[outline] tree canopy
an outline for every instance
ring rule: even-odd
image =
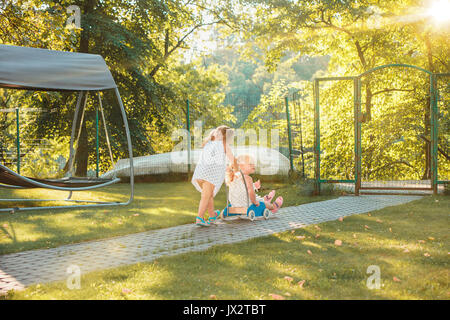
[[[206,128],[226,123],[245,128],[283,128],[284,97],[295,95],[295,122],[302,122],[302,134],[294,133],[294,148],[311,148],[314,132],[312,88],[311,81],[314,77],[358,75],[377,66],[395,63],[415,65],[435,73],[448,73],[450,68],[448,56],[450,26],[448,21],[439,21],[426,11],[427,3],[417,0],[309,1],[261,0],[224,1],[190,0],[161,0],[139,1],[111,0],[12,0],[0,2],[0,43],[100,54],[104,57],[120,90],[129,119],[135,155],[169,151],[176,144],[171,139],[172,131],[186,126],[186,100],[190,100],[191,120],[203,120]],[[411,179],[430,179],[430,125],[429,80],[424,73],[410,69],[383,69],[362,78],[363,141],[363,174],[366,179],[389,179],[395,176]],[[322,176],[332,178],[353,178],[353,91],[351,83],[341,81],[321,84],[321,116]],[[75,95],[70,93],[16,92],[0,90],[0,105],[5,109],[17,106],[33,106],[47,111],[23,116],[28,125],[25,132],[36,139],[53,139],[70,136]],[[440,95],[439,134],[439,150],[440,176],[448,179],[450,172],[448,163],[449,143],[448,77],[438,81]],[[94,138],[93,134],[95,96],[88,103],[86,118],[77,148],[77,174],[84,175],[93,162]],[[120,115],[110,92],[104,92],[103,100],[116,158],[126,155],[126,144]],[[188,52],[198,43],[198,31],[215,28],[217,49],[187,59]],[[2,112],[2,154],[14,145],[12,132],[13,116]],[[78,5],[81,10],[81,28],[67,27],[68,5]],[[103,171],[110,164],[106,146],[101,145]],[[285,130],[280,139],[287,139]],[[57,105],[59,112],[51,112]]]

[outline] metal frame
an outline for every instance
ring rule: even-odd
[[[300,142],[300,147],[299,149],[301,157],[301,166],[302,178],[305,178],[305,161],[304,157],[305,151],[304,153],[303,138],[302,113],[302,106],[300,102],[299,101],[299,91],[292,93],[292,100],[294,108],[293,107],[293,112],[295,124],[297,131],[293,131],[298,134],[299,134]]]
[[[292,173],[294,171],[293,158],[292,137],[290,121],[289,105],[288,101],[288,97],[286,95],[285,99],[286,117],[287,123],[288,139],[289,151],[289,155],[290,169]]]
[[[450,76],[450,73],[433,73],[417,66],[405,64],[388,64],[373,68],[364,72],[357,76],[331,77],[314,78],[314,90],[315,122],[314,131],[315,137],[314,142],[315,164],[315,194],[320,194],[321,183],[355,183],[355,195],[361,195],[360,190],[372,189],[387,190],[432,190],[433,194],[437,194],[437,188],[438,184],[443,184],[450,183],[450,181],[442,181],[438,180],[438,105],[437,78],[443,76]],[[361,186],[361,159],[362,155],[361,142],[361,125],[362,121],[361,112],[361,78],[377,70],[392,67],[402,67],[415,69],[427,73],[430,80],[430,119],[431,141],[431,188],[404,188],[375,187],[367,188]],[[354,133],[355,141],[354,146],[355,166],[354,168],[355,180],[337,180],[321,179],[320,172],[320,116],[319,85],[320,81],[340,81],[342,80],[352,80],[354,89],[353,97],[354,101]],[[365,191],[364,194],[369,194]]]
[[[130,166],[130,198],[125,202],[108,202],[85,200],[71,200],[72,192],[90,190],[107,186],[118,182],[121,179],[117,178],[107,182],[93,186],[85,187],[60,187],[44,184],[25,177],[7,168],[6,168],[8,172],[38,187],[50,189],[70,192],[68,199],[0,199],[0,202],[52,201],[60,201],[90,203],[92,204],[80,205],[50,206],[36,207],[28,207],[20,208],[16,207],[10,208],[1,208],[0,212],[9,212],[34,210],[53,209],[82,208],[90,207],[111,206],[128,205],[133,201],[134,195],[134,173],[133,156],[131,138],[126,114],[120,94],[117,87],[114,88],[116,97],[118,102],[124,124],[128,147]],[[82,119],[84,116],[84,111],[86,104],[88,91],[80,91],[78,95],[72,128],[70,144],[69,167],[69,177],[72,173],[74,156],[74,141],[77,121],[83,97],[85,94]],[[0,188],[23,189],[22,187],[0,184]],[[101,103],[100,93],[98,96],[101,110],[103,116],[103,109]],[[80,129],[81,129],[83,118],[80,124]]]
[[[437,73],[430,75],[430,82],[432,79],[432,87],[433,91],[430,92],[432,101],[431,112],[431,120],[435,123],[433,135],[434,135],[434,139],[432,139],[432,153],[434,152],[435,157],[432,159],[432,179],[434,176],[434,182],[432,186],[434,194],[437,194],[437,188],[439,184],[450,184],[450,181],[440,180],[438,178],[438,136],[439,130],[438,125],[439,127],[438,114],[439,114],[438,101],[439,100],[437,88],[437,81],[439,77],[449,77],[450,73]],[[434,159],[434,166],[433,164]]]
[[[186,102],[186,121],[187,139],[187,160],[188,169],[187,171],[189,177],[191,173],[191,142],[190,123],[190,108],[189,99],[187,99]]]

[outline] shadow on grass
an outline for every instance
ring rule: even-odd
[[[128,206],[103,207],[30,211],[19,211],[12,215],[5,213],[0,216],[0,226],[7,225],[0,230],[0,254],[4,254],[32,249],[53,247],[70,243],[106,238],[184,224],[193,223],[197,213],[200,196],[190,182],[166,182],[164,183],[141,183],[135,185],[135,200]],[[284,197],[286,206],[299,204],[329,199],[331,197],[299,197],[296,193],[296,188],[278,183],[268,183],[263,185],[262,195],[273,188],[277,189],[277,194]],[[89,200],[116,201],[123,201],[127,199],[129,186],[125,184],[117,184],[103,189],[82,194]],[[8,192],[20,197],[39,198],[57,198],[62,195],[67,196],[67,192],[55,192],[42,189],[26,190],[0,190],[1,196],[6,198]],[[215,207],[220,210],[226,206],[226,188],[222,187],[215,199]],[[73,199],[80,199],[81,195],[74,193]],[[47,203],[36,203],[41,206]]]
[[[64,244],[106,238],[189,223],[193,223],[196,215],[200,195],[189,182],[180,183],[136,184],[136,196],[138,200],[127,206],[87,208],[83,209],[67,209],[28,211],[20,211],[12,215],[8,213],[0,215],[0,254],[10,253],[30,249],[53,247]],[[111,186],[108,192],[104,191],[90,194],[92,198],[97,195],[114,201],[120,198],[126,190],[126,185]],[[218,207],[225,206],[225,196],[222,190],[215,200]],[[34,192],[42,192],[38,190]]]
[[[69,291],[62,283],[46,285],[38,289],[30,288],[26,293],[37,292],[35,298],[99,299],[124,299],[128,298],[163,299],[209,299],[212,294],[219,299],[271,299],[270,294],[281,295],[289,299],[431,299],[435,298],[446,299],[448,289],[447,256],[448,248],[447,225],[449,200],[440,198],[426,198],[421,200],[364,214],[346,217],[343,222],[333,221],[273,235],[249,240],[241,243],[213,247],[206,251],[188,253],[176,256],[159,258],[155,261],[91,273],[82,277],[83,288],[79,292]],[[378,265],[381,270],[382,290],[369,290],[366,285],[369,265]],[[419,242],[418,249],[406,254],[401,249],[403,245],[414,245],[423,238],[425,243]],[[130,296],[122,294],[123,287],[131,290]],[[334,244],[336,238],[344,241],[340,247]],[[432,253],[431,257],[426,257],[422,254],[428,251]],[[436,199],[440,199],[439,206],[433,207]],[[400,282],[393,282],[393,276],[400,278]],[[304,279],[303,288],[297,283]],[[292,277],[292,282],[288,281],[285,276]],[[305,240],[299,240],[297,236],[303,236]],[[423,220],[429,222],[424,228]]]
[[[432,250],[433,242],[410,254],[405,254],[398,246],[391,246],[391,242],[401,245],[415,243],[430,233],[448,246],[445,222],[448,214],[446,205],[430,213],[429,206],[435,200],[425,199],[414,203],[414,210],[408,204],[372,212],[371,216],[364,214],[346,218],[344,223],[336,221],[321,224],[323,230],[317,231],[312,227],[297,230],[294,234],[284,233],[282,237],[272,236],[250,240],[244,243],[213,248],[203,253],[186,254],[184,256],[160,259],[157,265],[170,275],[164,281],[146,285],[142,290],[149,296],[155,295],[166,298],[187,299],[208,299],[211,293],[221,299],[268,299],[270,293],[283,295],[287,292],[295,299],[325,298],[338,299],[344,298],[361,299],[423,299],[423,292],[432,292],[439,287],[443,290],[449,285],[445,278],[430,279],[434,284],[429,284],[425,278],[431,274],[446,274],[447,264],[446,250],[434,253],[431,259],[426,257],[422,253]],[[369,290],[366,284],[368,276],[367,267],[371,265],[378,265],[382,271],[382,283],[387,285],[385,290]],[[304,290],[284,279],[286,275],[291,276],[295,281],[306,280]],[[428,230],[423,228],[419,221],[426,218],[433,214]],[[344,238],[344,246],[335,246],[334,241],[339,238]],[[394,276],[400,277],[405,284],[397,284],[392,281]],[[300,242],[293,237],[302,234],[307,240]],[[357,234],[356,245],[352,244],[353,233]],[[289,268],[295,268],[297,272],[290,272]],[[320,247],[308,245],[309,241]],[[307,254],[308,249],[312,250],[312,255]],[[200,293],[194,297],[192,292]],[[316,233],[320,235],[316,240]],[[396,230],[391,232],[389,228]]]

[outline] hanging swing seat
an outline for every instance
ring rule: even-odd
[[[64,208],[78,208],[108,206],[128,205],[132,202],[134,195],[134,175],[133,156],[130,131],[128,125],[127,117],[118,88],[104,59],[100,55],[84,53],[61,51],[6,45],[0,44],[0,88],[19,90],[42,91],[77,92],[78,94],[75,107],[70,140],[68,177],[60,179],[40,179],[23,176],[0,163],[0,188],[20,189],[31,188],[43,188],[70,192],[65,202],[84,202],[88,204],[62,205],[28,206],[19,208],[15,203],[41,201],[46,202],[61,201],[61,199],[0,199],[0,202],[13,202],[15,206],[11,208],[0,208],[0,212],[8,212],[20,210],[34,210]],[[128,201],[116,202],[71,199],[73,191],[84,191],[107,186],[119,182],[120,178],[115,177],[89,178],[72,177],[74,160],[76,153],[74,146],[79,140],[82,127],[89,93],[98,95],[99,104],[96,110],[101,112],[111,163],[114,163],[106,125],[106,117],[104,116],[101,98],[101,91],[114,90],[120,112],[123,122],[128,150],[130,185],[130,195]],[[97,147],[98,151],[98,118],[97,120]],[[74,136],[78,125],[78,135]],[[97,169],[99,159],[97,150]]]
[[[39,179],[22,176],[14,172],[8,168],[0,164],[0,183],[2,187],[21,188],[41,188],[43,187],[51,189],[55,189],[71,191],[75,191],[74,188],[88,188],[90,189],[97,188],[119,182],[120,178],[105,179],[103,178],[89,178],[69,177],[58,179]]]

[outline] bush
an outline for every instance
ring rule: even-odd
[[[296,191],[298,195],[303,196],[313,196],[315,192],[315,184],[314,180],[310,179],[298,179],[296,183],[295,184]]]
[[[450,195],[450,184],[448,183],[447,182],[444,186],[444,193],[442,194],[446,195]]]
[[[301,196],[312,196],[316,195],[315,192],[315,180],[311,179],[298,179],[295,184],[295,188],[297,189],[297,194]],[[320,195],[324,196],[333,195],[340,195],[341,193],[337,190],[336,190],[334,185],[332,184],[328,184],[322,183],[321,186]]]

